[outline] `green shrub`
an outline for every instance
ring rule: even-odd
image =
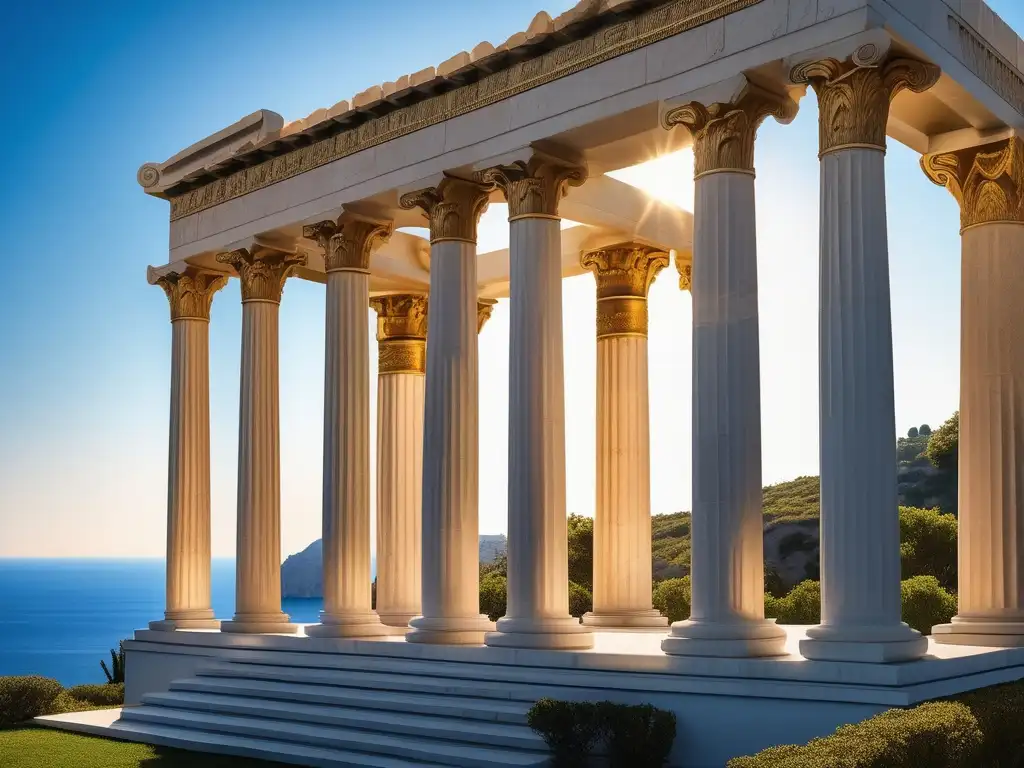
[[[598,705],[600,719],[610,766],[629,766],[633,768],[659,768],[667,762],[676,734],[676,719],[674,713],[656,708],[650,705],[622,705],[603,702]]]
[[[80,685],[67,689],[66,693],[74,699],[92,705],[113,707],[122,705],[124,700],[124,683],[115,684],[90,684]]]
[[[569,614],[579,619],[586,613],[592,611],[593,605],[593,599],[591,593],[584,587],[574,582],[570,581],[568,586],[569,592]]]
[[[589,592],[593,590],[593,553],[594,549],[593,540],[594,533],[593,518],[575,514],[570,514],[567,520],[568,577],[570,582],[578,584]]]
[[[527,717],[529,726],[544,738],[552,754],[554,768],[582,768],[587,765],[588,757],[601,736],[598,708],[593,704],[586,702],[565,702],[546,698],[538,701],[529,711]]]
[[[957,586],[957,543],[958,529],[956,516],[949,514],[942,514],[940,510],[904,506],[899,508],[901,566],[902,578],[906,579],[921,575],[935,576],[943,588],[954,591]]]
[[[975,765],[987,768],[1018,768],[1024,764],[1024,730],[1021,726],[1021,714],[1024,710],[1024,684],[1017,682],[980,689],[960,695],[954,698],[969,707],[976,718],[985,737]]]
[[[691,580],[689,575],[681,578],[668,579],[657,584],[653,591],[652,598],[653,606],[668,618],[670,622],[682,621],[689,618],[691,609]]]
[[[728,768],[978,768],[992,764],[977,761],[984,737],[976,718],[965,704],[954,702],[932,702],[910,709],[892,709],[857,724],[842,726],[832,736],[816,739],[804,746],[785,746],[769,748],[751,757],[734,758],[728,762]]]
[[[788,594],[781,598],[776,598],[769,593],[765,595],[765,615],[769,618],[776,618],[779,624],[812,625],[820,623],[820,608],[821,594],[819,581],[806,580],[796,585]]]
[[[505,615],[507,610],[507,581],[506,577],[497,573],[490,573],[480,581],[480,611],[488,616],[491,621],[495,621]]]
[[[40,715],[55,713],[54,703],[63,691],[62,686],[57,681],[39,676],[0,677],[0,726],[16,724]]]
[[[905,580],[901,583],[902,617],[907,624],[923,634],[930,634],[933,625],[949,623],[957,609],[957,598],[945,590],[934,576],[922,575]]]

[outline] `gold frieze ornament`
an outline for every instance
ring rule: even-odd
[[[933,182],[948,189],[961,207],[961,232],[979,225],[997,223],[1024,224],[1024,142],[1015,136],[1008,139],[981,145],[954,152],[926,155],[921,158],[922,169]]]
[[[447,241],[459,241],[475,244],[477,240],[477,227],[480,217],[486,209],[489,199],[490,187],[480,182],[446,175],[438,186],[404,194],[400,199],[400,206],[405,210],[421,209],[428,218],[432,244]]]
[[[496,299],[479,299],[477,306],[478,334],[482,331],[483,327],[492,315],[494,306],[498,303]]]
[[[277,248],[260,245],[255,245],[250,248],[242,248],[218,254],[216,258],[219,263],[230,265],[240,275],[242,302],[257,301],[280,303],[286,279],[294,272],[295,268],[306,264],[306,253],[285,251]]]
[[[170,306],[171,322],[187,319],[209,321],[211,306],[214,294],[228,283],[226,274],[190,267],[183,272],[170,272],[162,275],[151,266],[147,271],[147,280],[152,285],[159,285],[167,296]]]
[[[395,374],[412,374],[421,375],[425,373],[425,348],[427,329],[427,297],[416,294],[395,294],[371,298],[370,305],[377,313],[378,369],[380,375]]]
[[[919,94],[936,85],[942,71],[935,65],[911,58],[886,58],[887,52],[873,42],[860,47],[849,61],[827,59],[803,63],[793,68],[790,77],[795,84],[811,84],[817,94],[819,105],[819,132],[820,156],[842,149],[857,148],[886,149],[886,131],[891,101],[900,91],[909,90]]]
[[[580,262],[582,267],[595,273],[597,285],[597,335],[598,339],[616,336],[646,336],[648,331],[647,295],[650,287],[658,273],[669,264],[669,254],[656,247],[633,243],[627,243],[607,248],[584,252]]]
[[[509,222],[524,218],[545,218],[558,219],[558,206],[560,201],[568,192],[569,186],[581,186],[587,178],[587,169],[582,166],[559,162],[543,156],[535,156],[529,160],[487,169],[479,175],[484,184],[501,188],[509,207]]]
[[[384,222],[344,213],[337,222],[329,220],[303,227],[303,237],[316,241],[323,251],[326,272],[342,271],[369,272],[370,258],[374,251],[388,241],[393,231],[393,225],[389,222]]]
[[[663,120],[664,127],[669,128],[680,125],[686,128],[693,138],[694,166],[695,179],[707,174],[726,171],[754,174],[754,149],[757,130],[767,117],[772,116],[781,123],[788,124],[796,117],[799,104],[787,95],[775,93],[749,83],[742,96],[734,103],[714,103],[706,106],[696,101],[667,111]]]
[[[679,289],[685,291],[691,291],[692,287],[692,251],[676,251],[674,257],[675,266],[679,276]]]

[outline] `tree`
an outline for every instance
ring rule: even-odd
[[[568,585],[569,607],[570,615],[580,619],[584,614],[593,610],[593,600],[591,592],[581,585],[570,580]]]
[[[934,577],[941,586],[948,590],[955,590],[957,585],[957,518],[951,514],[943,514],[937,509],[924,509],[912,507],[899,507],[901,565],[902,579],[925,575]]]
[[[934,466],[940,469],[952,471],[957,469],[959,426],[959,411],[956,411],[941,427],[931,434],[926,451],[926,455]]]
[[[917,427],[912,427],[908,430],[907,437],[910,438],[917,438],[919,435],[919,431]]]
[[[491,621],[495,621],[505,615],[507,611],[507,580],[504,575],[493,572],[483,577],[480,583],[480,611],[488,616]]]
[[[922,424],[919,428],[919,434],[925,436],[929,436],[932,431],[928,424]]]
[[[584,588],[589,594],[593,590],[593,518],[573,514],[568,517],[567,525],[568,531],[568,576],[570,581]]]

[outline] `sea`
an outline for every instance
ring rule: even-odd
[[[163,560],[41,559],[0,559],[0,675],[40,675],[58,680],[66,686],[107,681],[99,665],[102,659],[110,666],[110,651],[123,639],[131,638],[134,631],[162,618],[165,601],[165,565]],[[234,604],[234,560],[214,560],[212,564],[212,605],[218,618],[231,618]],[[285,599],[282,608],[297,623],[317,622],[323,601],[319,599]]]

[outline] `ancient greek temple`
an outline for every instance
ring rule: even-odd
[[[1023,676],[1024,663],[1024,303],[1024,42],[980,0],[587,0],[555,19],[544,13],[499,46],[487,42],[290,123],[262,110],[137,173],[144,192],[169,203],[170,246],[166,264],[149,268],[148,279],[167,294],[172,326],[166,613],[128,642],[128,705],[117,720],[81,728],[143,741],[320,765],[545,765],[542,742],[524,725],[524,712],[540,697],[649,703],[675,711],[681,732],[672,765],[713,766],[772,744],[807,740],[886,709]],[[885,147],[894,140],[921,154],[922,179],[948,187],[962,211],[959,612],[927,638],[901,621]],[[755,174],[759,125],[791,122],[801,105],[818,111],[820,170],[820,292],[820,324],[821,624],[785,628],[765,618]],[[282,610],[278,312],[289,280],[317,281],[326,287],[323,477],[324,610],[318,624],[299,627]],[[693,475],[691,617],[671,625],[652,605],[647,290],[669,262],[692,303],[692,435]],[[579,622],[568,610],[562,279],[592,272],[597,301],[594,609]],[[210,597],[210,487],[209,324],[217,291],[233,278],[240,282],[242,324],[238,451],[236,604],[233,616],[213,616]],[[495,301],[509,305],[508,612],[494,624],[479,612],[479,346]],[[654,148],[694,151],[693,215],[607,175],[651,159]],[[508,249],[478,254],[476,224],[489,203],[508,205]],[[371,601],[371,521],[376,518],[377,603]],[[377,422],[370,424],[371,369],[377,372]],[[371,476],[371,428],[376,430],[376,474]],[[370,307],[377,317],[376,346],[370,344]]]

